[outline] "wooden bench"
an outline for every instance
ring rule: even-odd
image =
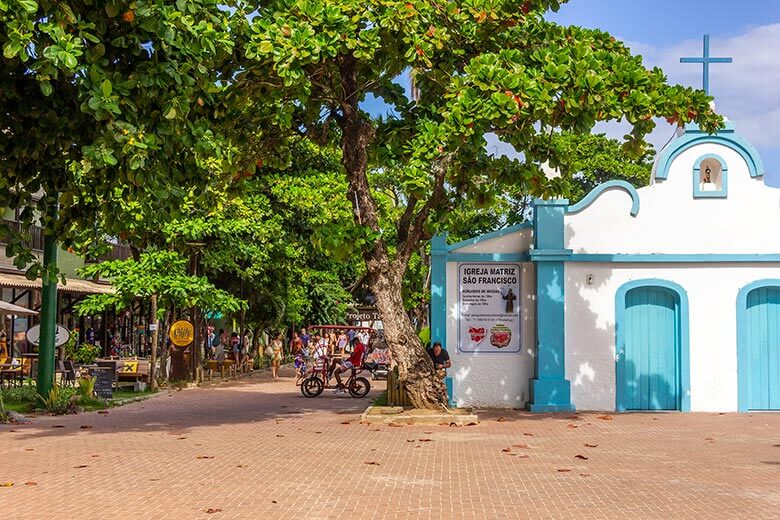
[[[128,381],[137,382],[141,381],[148,383],[150,366],[149,360],[145,359],[140,359],[136,360],[121,360],[117,362],[117,378],[118,382]]]

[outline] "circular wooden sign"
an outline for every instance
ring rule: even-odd
[[[194,341],[194,328],[192,324],[185,320],[179,320],[172,324],[169,331],[169,336],[173,344],[180,347],[186,346]]]

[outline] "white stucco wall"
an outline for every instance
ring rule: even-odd
[[[667,180],[639,189],[640,211],[636,217],[630,217],[631,198],[626,192],[619,190],[607,190],[590,206],[583,211],[565,217],[565,246],[577,253],[631,254],[638,253],[692,254],[715,253],[780,253],[780,234],[775,227],[780,220],[780,190],[765,186],[763,178],[751,178],[745,161],[736,151],[719,144],[701,144],[692,147],[677,157],[671,167]],[[726,161],[728,169],[728,197],[724,199],[694,199],[692,181],[694,162],[704,154],[717,154]]]
[[[535,350],[535,272],[533,263],[522,263],[521,297],[519,299],[521,306],[521,350],[517,353],[470,353],[460,352],[457,347],[458,335],[458,263],[450,261],[447,265],[447,312],[446,345],[452,361],[452,368],[448,371],[453,380],[453,398],[460,407],[523,408],[528,400],[529,381],[533,376],[534,367],[533,358]],[[507,252],[519,252],[514,250]]]
[[[767,266],[763,264],[623,264],[569,263],[566,267],[566,331],[566,377],[571,383],[572,402],[578,410],[613,410],[615,406],[615,307],[615,296],[620,286],[632,280],[654,278],[675,282],[686,290],[689,303],[689,323],[691,411],[723,412],[737,410],[736,298],[740,289],[753,281],[766,278],[780,278],[780,266]],[[586,285],[587,275],[593,275],[593,285]]]
[[[451,253],[521,253],[528,252],[533,242],[533,236],[532,229],[528,228],[498,237],[482,241],[477,243],[452,250]]]

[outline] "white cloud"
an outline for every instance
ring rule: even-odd
[[[736,123],[737,131],[758,147],[777,147],[780,142],[780,63],[777,43],[780,39],[780,23],[752,28],[743,34],[728,38],[710,37],[710,56],[733,56],[733,64],[710,64],[710,92],[715,96],[717,111]],[[701,87],[702,69],[701,64],[681,64],[678,59],[683,56],[702,56],[702,39],[690,39],[662,47],[657,47],[635,42],[626,42],[633,51],[643,55],[646,66],[660,66],[668,76],[670,82]]]

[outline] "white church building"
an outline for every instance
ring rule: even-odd
[[[447,380],[454,406],[526,408],[537,412],[581,410],[669,410],[718,412],[780,409],[780,190],[765,185],[762,161],[755,149],[730,124],[712,136],[689,124],[658,155],[649,186],[637,189],[622,181],[606,182],[573,206],[566,200],[536,200],[533,221],[451,245],[443,234],[432,240],[432,341],[440,340],[448,348],[453,364]]]

